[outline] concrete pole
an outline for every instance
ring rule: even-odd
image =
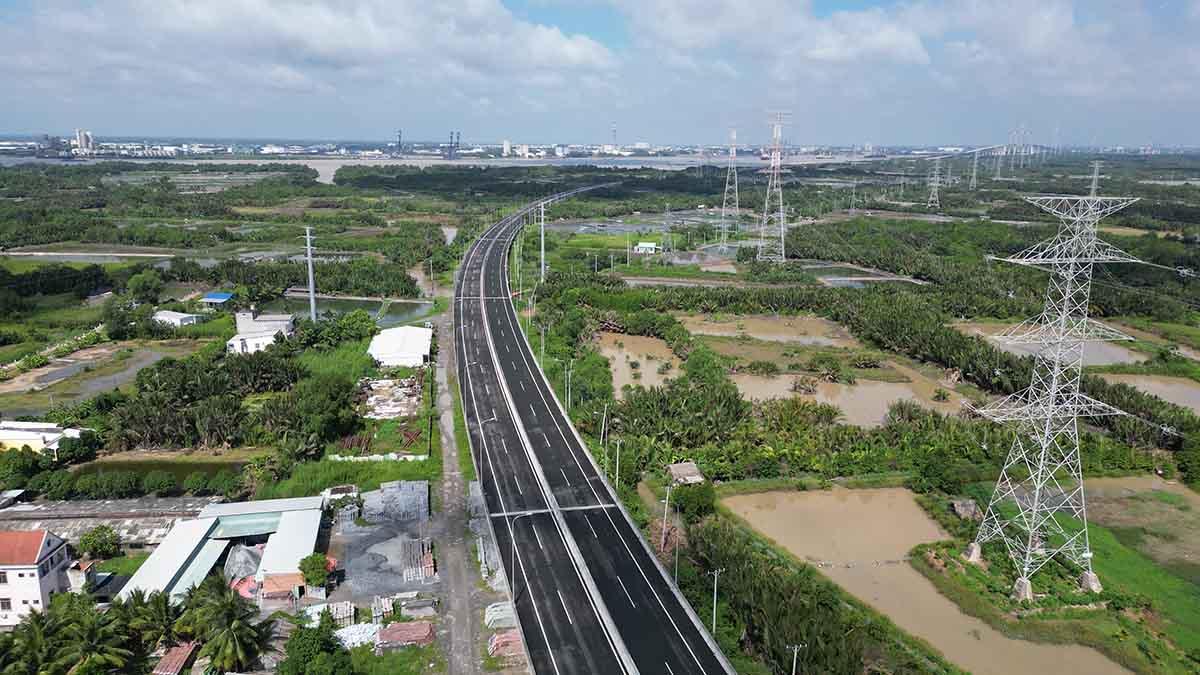
[[[796,675],[797,662],[798,658],[798,652],[806,646],[806,644],[802,643],[801,644],[789,645],[788,644],[788,648],[792,650],[793,654],[792,667],[791,671],[792,675]]]
[[[660,548],[660,552],[665,551],[666,538],[667,534],[667,523],[669,508],[670,493],[672,485],[669,481],[667,488],[666,497],[664,503],[664,512]]]
[[[306,245],[307,273],[309,289],[310,320],[316,322],[317,318],[315,292],[314,270],[313,266],[312,249],[312,227],[305,227],[305,233]]]
[[[544,282],[546,269],[545,254],[545,202],[539,203],[540,217],[540,282]]]
[[[719,575],[724,571],[724,568],[719,568],[708,573],[714,578],[713,591],[712,618],[712,634],[715,639],[716,614],[717,600],[717,583]]]
[[[619,472],[621,455],[620,449],[621,447],[622,439],[618,438],[616,442],[617,445],[616,450],[616,470],[614,474],[614,487],[619,493],[619,484],[620,476]]]

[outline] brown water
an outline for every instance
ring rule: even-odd
[[[1092,342],[1084,345],[1083,364],[1089,366],[1109,365],[1123,363],[1133,363],[1145,361],[1148,357],[1113,343],[1104,343]],[[1035,350],[1032,346],[1004,344],[990,337],[1010,327],[1008,324],[962,322],[953,324],[955,328],[969,335],[976,335],[989,338],[989,342],[1001,350],[1012,354],[1025,356],[1036,354]]]
[[[745,336],[767,341],[826,346],[847,347],[859,347],[859,343],[839,324],[817,317],[799,316],[745,315],[728,318],[699,315],[682,315],[677,318],[692,334],[731,337]]]
[[[600,332],[598,340],[598,348],[602,355],[608,358],[613,377],[613,385],[617,398],[623,398],[622,390],[625,385],[641,385],[647,387],[660,385],[668,378],[678,376],[681,363],[662,339],[605,332]],[[661,375],[657,370],[665,362],[669,362],[673,365],[667,373]],[[636,369],[632,367],[633,360],[640,364]],[[634,379],[634,372],[640,373],[640,379]]]
[[[1200,415],[1200,383],[1187,378],[1147,375],[1109,374],[1102,374],[1103,379],[1109,382],[1128,384],[1142,391],[1158,397],[1164,400],[1190,409]]]
[[[736,274],[738,270],[734,264],[730,262],[719,262],[717,263],[704,264],[700,266],[700,270],[707,272],[714,272],[732,274]]]
[[[816,393],[811,395],[794,393],[791,388],[793,381],[799,376],[785,375],[770,377],[741,373],[733,374],[732,379],[746,398],[757,400],[797,396],[837,406],[842,412],[843,422],[864,427],[880,426],[884,421],[889,407],[899,400],[911,400],[943,414],[957,413],[963,405],[963,398],[948,387],[943,387],[951,396],[946,402],[933,401],[934,393],[939,386],[937,382],[908,367],[889,362],[888,365],[912,380],[911,382],[885,382],[859,379],[855,385],[820,382]]]
[[[947,538],[916,503],[911,492],[898,488],[866,490],[835,490],[818,492],[773,492],[724,498],[723,503],[761,532],[802,559],[824,563],[820,571],[854,595],[873,606],[906,631],[929,642],[955,664],[979,675],[1022,673],[1053,673],[1057,675],[1085,675],[1127,673],[1093,649],[1072,645],[1046,645],[1008,638],[978,619],[966,615],[903,559],[916,544]]]

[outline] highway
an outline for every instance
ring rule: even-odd
[[[526,213],[537,211],[537,201],[500,220],[480,236],[468,250],[456,278],[454,316],[457,370],[471,448],[494,533],[513,594],[517,617],[533,670],[539,674],[595,673],[706,674],[734,672],[647,547],[594,462],[542,374],[519,327],[508,282],[507,253]],[[585,188],[552,196],[547,202],[569,197]]]

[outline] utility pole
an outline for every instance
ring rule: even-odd
[[[667,531],[668,515],[670,500],[670,494],[673,480],[672,482],[668,482],[665,501],[664,502],[664,513],[662,527],[662,531],[660,547],[660,552],[665,550]]]
[[[619,473],[621,454],[620,448],[621,450],[622,439],[618,438],[616,441],[616,467],[614,475],[614,488],[619,494],[619,489],[620,473]]]
[[[540,221],[540,276],[539,281],[545,283],[546,262],[545,261],[545,201],[539,203]]]
[[[717,592],[717,583],[719,575],[726,569],[724,568],[719,568],[709,572],[708,574],[713,577],[713,593],[712,616],[712,634],[715,640],[716,631],[715,629],[716,625]]]
[[[312,227],[305,227],[306,252],[308,284],[309,288],[310,320],[315,323],[317,319],[314,272],[312,253]]]
[[[802,649],[806,648],[806,643],[800,643],[786,646],[793,652],[792,668],[791,671],[792,675],[796,675],[797,662],[798,658],[798,652]]]

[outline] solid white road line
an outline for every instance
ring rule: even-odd
[[[562,475],[567,485],[570,486],[571,484],[569,479],[566,474],[564,470],[560,467],[560,472]]]
[[[587,514],[584,514],[585,521],[592,533],[594,538],[598,539],[598,535],[596,531],[592,525],[589,518]]]
[[[536,526],[536,522],[531,521],[531,528],[535,534],[535,538],[537,541],[540,549],[544,549],[540,535],[537,530]]]

